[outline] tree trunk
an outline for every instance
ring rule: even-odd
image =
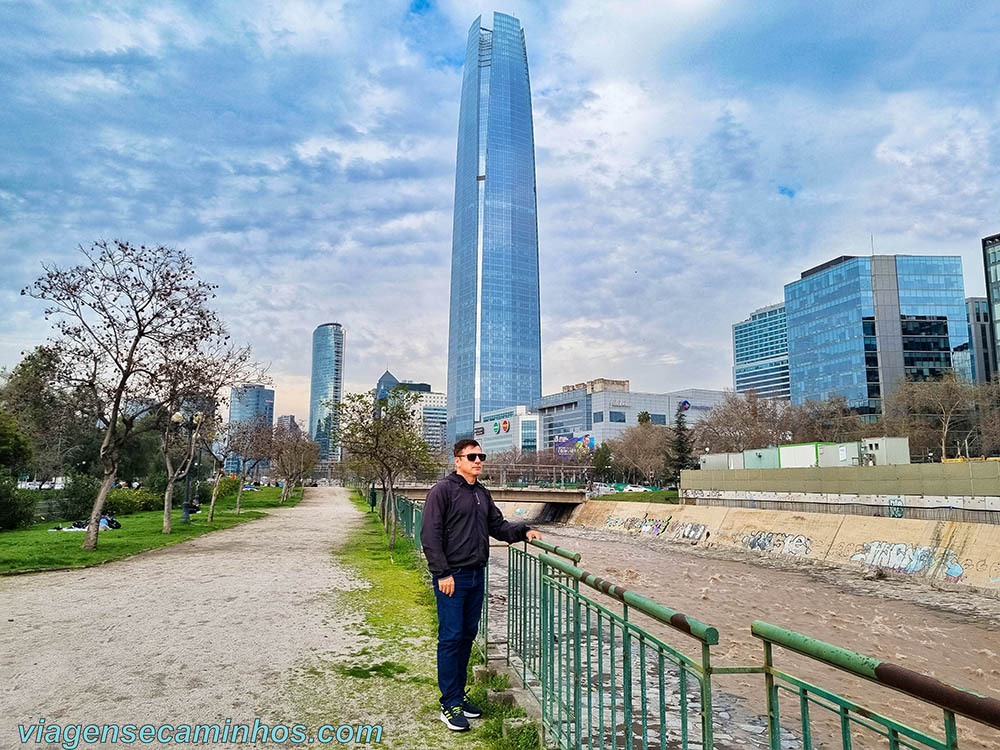
[[[82,549],[89,550],[96,550],[97,548],[101,513],[108,494],[115,480],[116,472],[116,466],[109,469],[106,465],[104,477],[92,510],[85,535],[85,539]]]
[[[279,506],[283,504],[288,496],[289,492],[289,488],[290,484],[287,477],[283,483],[281,495],[279,502]]]
[[[391,478],[388,484],[389,490],[388,499],[391,516],[391,530],[389,542],[389,548],[390,552],[394,550],[397,530],[397,520],[396,507]]]
[[[241,501],[244,487],[246,479],[245,474],[240,474],[240,481],[238,491],[236,507],[236,514],[239,515],[241,511]]]
[[[219,489],[219,485],[223,474],[223,469],[221,464],[219,464],[216,469],[215,476],[215,483],[213,488],[208,516],[208,521],[211,523],[214,519],[214,512]]]
[[[173,490],[175,483],[175,478],[169,475],[164,494],[164,513],[162,534],[170,534],[172,531],[172,500]]]

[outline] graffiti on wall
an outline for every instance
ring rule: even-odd
[[[850,560],[871,567],[912,575],[926,575],[939,566],[943,571],[946,579],[952,581],[960,581],[964,573],[964,569],[953,550],[945,548],[930,547],[898,542],[872,541],[863,544],[861,549],[851,556]]]
[[[672,538],[676,540],[693,541],[698,541],[708,537],[707,526],[704,524],[692,522],[679,522],[673,525],[672,534]]]
[[[740,546],[746,549],[761,551],[800,557],[808,556],[812,547],[812,538],[799,534],[762,531],[750,531],[740,540]]]
[[[605,527],[613,529],[617,529],[638,534],[644,534],[657,537],[666,530],[670,519],[649,518],[645,515],[642,517],[629,517],[625,518],[608,515],[605,522]]]
[[[904,503],[902,497],[891,497],[888,499],[889,515],[890,518],[904,518]]]

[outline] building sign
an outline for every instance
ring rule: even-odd
[[[500,423],[496,421],[493,424],[493,430],[495,434],[499,434],[500,430]]]
[[[509,432],[510,428],[510,422],[506,419],[502,421],[501,427],[504,433],[505,432]]]
[[[682,401],[681,401],[679,406],[682,411],[686,411],[690,409],[691,408],[691,404],[689,400],[684,400]]]
[[[478,426],[474,428],[474,436],[476,437],[483,436],[485,432],[485,428],[480,426]]]
[[[628,407],[631,405],[627,402],[621,401],[612,401],[611,406],[614,407]]]

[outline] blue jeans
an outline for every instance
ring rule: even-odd
[[[464,697],[468,664],[472,646],[478,632],[484,595],[484,582],[485,568],[472,569],[461,569],[454,574],[455,588],[453,595],[449,597],[441,592],[438,586],[438,578],[432,579],[436,597],[439,626],[438,632],[437,661],[438,682],[443,706],[460,705]]]

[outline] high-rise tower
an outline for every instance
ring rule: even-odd
[[[473,426],[483,412],[534,401],[541,397],[541,358],[538,254],[533,135],[528,65],[523,31],[517,18],[494,12],[492,29],[485,28],[478,17],[470,28],[462,85],[458,138],[451,280],[447,399],[449,440],[472,436]]]
[[[310,438],[319,444],[319,461],[340,460],[340,446],[337,437],[337,414],[332,405],[341,402],[342,394],[345,332],[339,323],[326,323],[317,327],[313,332],[309,431]]]

